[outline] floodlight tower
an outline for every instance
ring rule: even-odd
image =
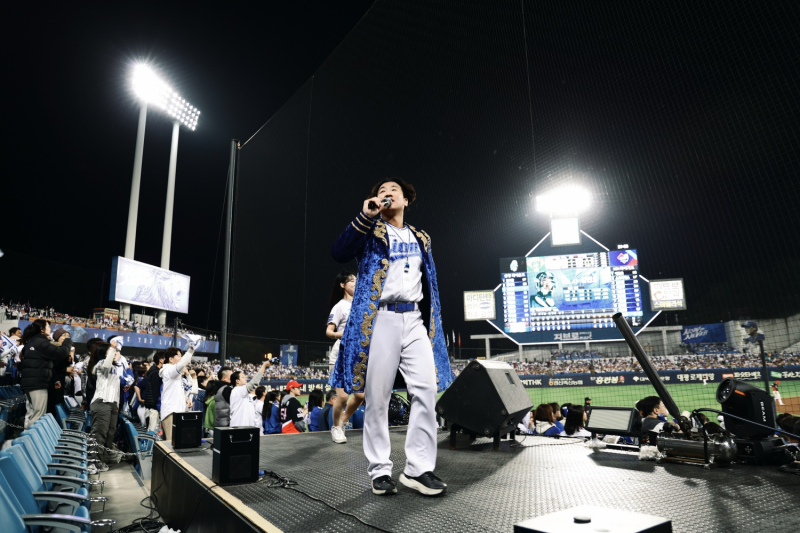
[[[155,74],[151,68],[143,64],[137,64],[134,70],[133,81],[133,91],[141,102],[140,116],[135,155],[133,180],[126,240],[125,257],[133,260],[135,245],[136,226],[138,215],[138,204],[143,148],[144,130],[148,105],[152,105],[166,114],[173,122],[172,142],[170,156],[168,183],[161,265],[165,269],[169,269],[175,183],[179,129],[182,124],[193,131],[196,127],[200,113],[198,109],[191,105]],[[129,318],[130,305],[122,304],[121,313],[125,318]],[[158,320],[161,325],[165,323],[166,311],[159,311]]]
[[[580,244],[580,229],[578,215],[589,207],[591,203],[589,192],[581,187],[573,186],[565,186],[550,191],[545,194],[536,196],[536,207],[537,211],[549,214],[551,229],[551,245],[558,246]]]

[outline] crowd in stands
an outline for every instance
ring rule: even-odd
[[[546,361],[513,363],[517,373],[521,375],[547,375],[616,372],[640,372],[641,368],[634,357],[617,357],[613,358],[555,361]],[[760,368],[761,364],[760,356],[756,354],[734,354],[723,357],[717,354],[711,355],[704,355],[695,354],[675,356],[654,356],[650,358],[657,370],[678,370],[682,371],[695,370]],[[767,355],[767,364],[772,367],[778,367],[800,365],[800,352],[781,352]]]
[[[603,356],[599,351],[593,350],[553,350],[551,353],[552,359],[559,360],[587,359],[598,358],[602,358]]]
[[[729,347],[727,343],[705,343],[703,344],[687,344],[683,345],[687,354],[710,355],[724,355],[737,354],[740,352],[733,348]]]
[[[210,434],[215,427],[252,426],[260,428],[261,434],[327,431],[333,427],[332,407],[336,399],[336,391],[324,392],[321,387],[311,390],[306,405],[301,405],[302,386],[297,379],[323,379],[328,375],[325,369],[276,366],[266,360],[258,367],[251,363],[223,367],[219,361],[192,361],[194,345],[184,352],[174,347],[154,354],[150,360],[127,359],[123,354],[123,336],[113,337],[107,340],[91,339],[84,354],[76,354],[68,331],[38,318],[23,331],[15,327],[5,335],[20,345],[2,379],[7,383],[19,383],[27,398],[25,427],[30,427],[47,412],[54,413],[61,404],[91,412],[91,432],[98,444],[92,452],[97,460],[90,469],[106,471],[109,463],[120,461],[118,417],[136,422],[141,430],[170,439],[172,415],[190,410],[202,412],[206,433]],[[583,426],[592,401],[586,397],[584,405],[544,403],[526,415],[519,427],[520,433],[585,437],[590,435]],[[515,365],[518,373],[636,370],[636,362],[631,358],[565,359]],[[758,362],[747,355],[724,356],[716,354],[655,357],[654,361],[659,369],[700,368],[730,368],[731,364],[746,366]],[[636,403],[645,429],[658,431],[668,422],[666,410],[658,397],[647,397]],[[800,353],[772,355],[772,365],[800,364]],[[271,379],[290,380],[283,386],[269,391],[260,382]],[[790,419],[787,428],[796,422]]]
[[[0,302],[0,313],[3,313],[8,320],[21,320],[32,321],[38,319],[44,319],[55,325],[61,325],[101,329],[108,329],[118,331],[167,336],[172,336],[176,333],[174,328],[153,323],[148,324],[107,316],[100,319],[79,317],[59,312],[48,306],[42,309],[33,307],[28,304],[14,303],[7,304]],[[184,333],[193,334],[192,330],[184,328],[178,328],[178,335],[183,335]],[[209,334],[207,340],[217,340],[216,334]]]

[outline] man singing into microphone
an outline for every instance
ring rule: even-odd
[[[439,295],[430,237],[423,231],[404,223],[404,212],[417,196],[413,186],[398,178],[387,178],[376,184],[358,216],[351,222],[333,245],[332,255],[338,262],[358,261],[358,275],[350,315],[341,340],[339,355],[330,379],[330,385],[343,388],[348,393],[365,392],[364,450],[369,463],[368,471],[374,494],[392,494],[398,492],[392,476],[388,422],[388,405],[398,368],[405,379],[412,404],[405,449],[407,461],[399,480],[404,485],[428,496],[440,495],[447,485],[434,474],[437,448],[435,410],[437,390],[444,390],[454,379],[447,355],[441,320]]]

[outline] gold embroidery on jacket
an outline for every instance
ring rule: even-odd
[[[376,301],[380,299],[382,293],[382,289],[383,281],[386,277],[386,273],[390,262],[386,259],[382,259],[380,263],[384,266],[380,269],[376,270],[373,276],[373,282],[370,291],[377,291],[370,296],[371,300]]]
[[[378,221],[375,226],[373,231],[374,235],[380,239],[388,246],[388,242],[385,236],[386,234],[386,230],[385,225],[382,221]]]
[[[377,308],[374,303],[369,303],[369,307],[371,314],[368,312],[364,312],[364,320],[362,321],[361,330],[362,334],[364,337],[360,342],[363,347],[368,346],[370,341],[370,337],[372,333],[372,324],[375,318],[377,312]]]
[[[361,219],[357,217],[355,220],[360,226],[367,230],[371,229],[370,228],[370,226],[364,223]],[[365,233],[367,232],[363,232],[361,233]]]
[[[369,345],[371,336],[373,331],[373,323],[377,315],[377,307],[374,303],[370,302],[368,307],[371,312],[364,312],[361,328],[361,332],[364,338],[360,342],[361,346],[365,348]],[[377,269],[373,276],[373,282],[370,290],[376,292],[369,297],[374,301],[378,301],[382,293],[382,285],[385,278],[389,263],[388,259],[381,259],[382,268]],[[364,373],[367,368],[368,355],[363,351],[359,353],[360,360],[354,367],[353,386],[354,390],[360,390],[364,387],[365,381]]]
[[[351,224],[354,228],[355,229],[361,233],[366,235],[367,232],[363,230],[358,227],[352,222],[351,223]]]
[[[364,372],[367,367],[366,363],[367,359],[367,354],[363,351],[359,353],[360,361],[355,365],[354,370],[355,374],[353,380],[353,391],[359,391],[363,389],[365,384],[364,376]]]
[[[426,252],[430,252],[430,237],[426,232],[422,230],[418,230],[409,224],[408,226],[422,242],[424,248]]]

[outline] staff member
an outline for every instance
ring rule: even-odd
[[[405,379],[409,393],[413,398],[405,449],[407,461],[399,480],[404,485],[425,495],[438,495],[446,489],[446,484],[434,474],[437,450],[435,408],[437,390],[444,390],[454,379],[447,355],[443,333],[436,272],[431,252],[431,240],[427,233],[405,223],[404,212],[417,196],[414,187],[400,178],[380,180],[372,189],[370,198],[363,203],[362,210],[338,238],[332,249],[333,259],[345,263],[357,258],[359,268],[351,311],[341,341],[339,356],[330,379],[330,386],[343,388],[347,393],[365,392],[364,452],[369,462],[368,470],[374,494],[396,494],[396,482],[391,478],[392,466],[388,424],[388,408],[393,384],[398,369]]]

